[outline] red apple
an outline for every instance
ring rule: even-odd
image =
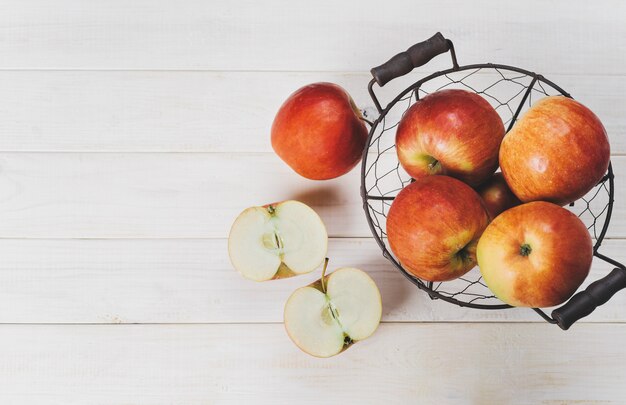
[[[480,198],[472,188],[458,180],[447,176],[435,175],[420,179],[405,187],[396,197],[389,210],[386,227],[390,248],[404,268],[415,276],[427,281],[443,281],[455,279],[466,273],[476,265],[475,250],[479,237],[487,225],[489,218]]]
[[[301,88],[288,97],[280,108],[272,125],[271,134],[272,146],[277,155],[299,174],[309,179],[322,180],[338,177],[350,171],[360,160],[367,141],[368,132],[360,112],[347,92],[339,86],[331,83],[314,83]]]
[[[558,305],[566,301],[578,288],[588,275],[592,261],[593,251],[591,238],[586,227],[580,219],[570,211],[552,203],[539,201],[525,204],[509,209],[494,219],[484,232],[477,246],[477,257],[481,273],[487,285],[498,298],[509,305],[538,308]]]
[[[517,197],[524,202],[539,200],[549,201],[561,205],[565,205],[582,197],[600,181],[607,171],[610,157],[610,148],[606,131],[598,118],[591,110],[574,100],[560,96],[552,96],[540,100],[527,111],[504,138],[500,151],[500,166],[508,184]]]
[[[492,219],[496,217],[501,213],[508,209],[521,204],[521,202],[510,189],[506,182],[502,173],[495,173],[490,179],[477,188],[478,193],[482,199],[486,208]]]
[[[416,179],[435,174],[443,174],[457,178],[472,186],[477,186],[489,178],[498,167],[498,151],[506,130],[499,115],[485,99],[475,93],[457,89],[451,89],[436,92],[428,95],[411,106],[400,121],[396,136],[397,151],[400,162],[409,175]]]

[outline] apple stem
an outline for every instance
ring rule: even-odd
[[[326,294],[325,275],[327,268],[329,260],[329,258],[325,258],[324,264],[322,272],[321,281],[321,285],[322,291],[325,295]]]
[[[362,116],[360,117],[359,118],[359,119],[367,123],[370,127],[373,126],[373,122],[369,120]]]
[[[269,205],[267,208],[268,211],[270,215],[273,215],[275,212],[275,207],[273,205]]]
[[[464,263],[469,260],[471,259],[469,252],[465,249],[467,248],[465,247],[463,248],[457,252],[457,255],[462,262]]]

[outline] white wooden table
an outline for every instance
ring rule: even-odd
[[[436,1],[260,2],[252,1],[0,0],[0,404],[65,404],[426,403],[496,404],[507,403],[625,403],[626,395],[626,292],[565,333],[528,310],[474,311],[431,300],[411,286],[382,257],[369,232],[360,204],[358,170],[336,180],[316,183],[299,178],[271,152],[268,128],[281,101],[299,86],[316,81],[333,81],[348,89],[362,108],[373,107],[366,91],[369,69],[439,30],[455,42],[460,63],[499,62],[544,73],[598,113],[610,133],[617,189],[614,217],[602,252],[624,262],[626,253],[626,3],[616,0],[599,3],[580,1],[469,2]],[[297,198],[315,207],[329,226],[331,267],[350,265],[367,270],[380,285],[384,306],[383,324],[372,338],[329,360],[308,357],[291,344],[281,325],[283,302],[294,289],[318,277],[318,273],[259,285],[242,279],[228,263],[225,238],[232,220],[243,208],[288,198]],[[449,66],[449,59],[441,56],[414,74],[413,78]],[[608,266],[595,263],[591,279],[605,273]]]

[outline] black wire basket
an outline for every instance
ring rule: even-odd
[[[460,306],[481,309],[503,309],[511,307],[497,299],[483,282],[478,268],[453,281],[435,283],[421,280],[405,270],[389,248],[386,232],[386,218],[390,207],[397,193],[413,180],[400,166],[395,149],[395,131],[404,112],[421,97],[433,92],[450,88],[461,88],[479,94],[488,101],[500,115],[508,131],[512,128],[517,118],[536,101],[546,96],[557,95],[571,97],[566,91],[541,75],[516,67],[489,63],[459,66],[452,42],[438,33],[431,38],[415,45],[371,71],[373,77],[368,86],[369,93],[379,114],[378,118],[372,122],[367,145],[362,158],[361,191],[365,213],[371,230],[385,257],[410,281],[434,299],[440,299]],[[585,290],[579,292],[559,308],[553,310],[550,315],[540,308],[533,308],[546,321],[567,329],[579,319],[590,314],[596,307],[605,303],[619,290],[626,287],[626,266],[598,252],[608,228],[614,201],[614,174],[610,163],[606,175],[586,196],[569,205],[569,209],[578,215],[588,228],[595,241],[594,256],[616,267],[607,276],[590,284]],[[450,51],[452,68],[434,73],[415,82],[399,94],[383,108],[374,92],[374,85],[383,86],[393,79],[408,73],[414,68],[425,64],[436,56]]]

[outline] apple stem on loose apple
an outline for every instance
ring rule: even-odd
[[[329,260],[328,256],[324,261],[324,264],[320,281],[321,283],[321,288],[323,293],[326,294],[325,275],[328,266]]]
[[[329,260],[329,258],[325,258],[324,264],[320,281],[321,285],[321,289],[324,294],[328,293],[327,292],[326,287],[325,277],[326,278],[325,274],[328,266]],[[343,327],[339,320],[337,310],[334,306],[330,300],[328,300],[328,309],[330,314],[335,321],[339,323],[343,330]]]
[[[532,251],[532,250],[531,246],[527,243],[525,243],[520,246],[520,254],[523,256],[529,256]]]
[[[373,122],[362,116],[359,119],[368,124],[370,127],[374,125]]]
[[[361,120],[365,122],[371,126],[369,127],[373,126],[373,122],[367,119],[365,113],[360,109],[358,107],[352,98],[353,97],[349,97],[349,99],[351,107],[355,113],[356,116]]]

